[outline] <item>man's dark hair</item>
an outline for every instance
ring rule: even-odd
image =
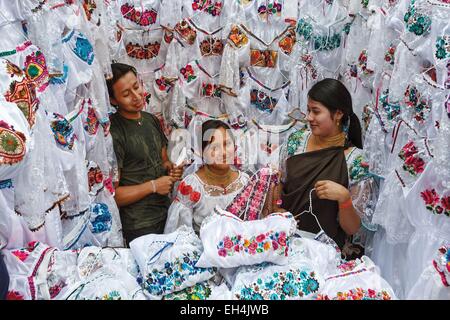
[[[131,71],[136,77],[137,75],[137,71],[133,66],[121,63],[112,63],[111,66],[113,77],[109,79],[106,80],[109,96],[111,98],[115,98],[113,87],[114,84],[121,78],[129,72]]]

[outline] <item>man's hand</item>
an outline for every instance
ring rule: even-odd
[[[162,176],[154,181],[156,192],[157,193],[161,195],[166,195],[170,193],[172,189],[174,181],[174,178],[170,176]]]
[[[175,179],[175,181],[177,181],[181,180],[184,170],[183,165],[179,166],[180,167],[175,166],[169,171],[169,175]]]
[[[167,160],[162,163],[162,165],[168,174],[169,172],[170,174],[170,171],[174,168],[174,164],[171,161]]]

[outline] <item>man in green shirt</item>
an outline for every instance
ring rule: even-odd
[[[111,104],[117,107],[117,112],[111,116],[111,133],[119,170],[119,181],[116,187],[115,199],[119,208],[122,222],[124,237],[128,245],[134,239],[143,235],[153,233],[163,233],[170,201],[168,194],[171,190],[174,182],[180,179],[182,174],[182,168],[175,167],[169,160],[167,154],[167,140],[156,117],[149,113],[142,111],[145,105],[144,91],[141,83],[137,77],[137,71],[131,66],[114,62],[112,66],[113,78],[107,81]]]

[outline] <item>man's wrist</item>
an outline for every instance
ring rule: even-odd
[[[150,182],[152,186],[152,193],[156,193],[156,186],[154,180],[150,180]]]

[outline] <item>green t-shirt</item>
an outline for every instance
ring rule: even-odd
[[[167,174],[162,165],[162,148],[167,145],[167,140],[156,117],[150,113],[142,112],[141,126],[137,120],[126,119],[118,113],[111,115],[111,133],[113,138],[114,150],[117,158],[118,166],[121,172],[119,186],[127,186],[141,184],[150,180],[156,179]],[[149,195],[137,202],[120,208],[121,219],[124,230],[135,230],[150,227],[165,221],[170,204],[170,200],[168,196],[163,196],[156,193]]]

